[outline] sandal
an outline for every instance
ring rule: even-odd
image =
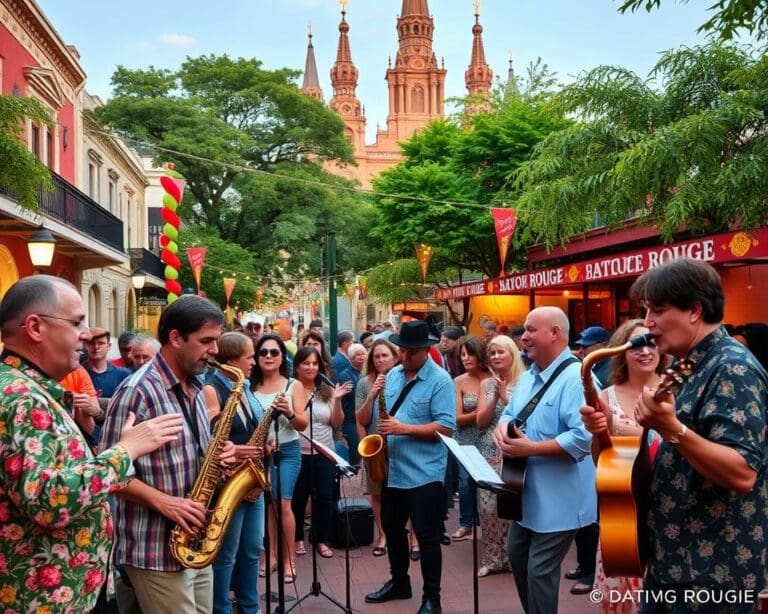
[[[295,574],[291,573],[285,573],[284,576],[284,584],[293,584],[295,580]]]
[[[322,543],[317,544],[317,551],[320,556],[324,558],[333,558],[334,554],[330,547],[326,544]]]
[[[592,589],[592,584],[584,582],[576,582],[570,589],[571,594],[580,595],[589,593]]]
[[[295,545],[295,554],[298,555],[303,555],[307,554],[307,551],[305,546],[304,541],[298,541]]]
[[[492,574],[493,572],[486,566],[482,566],[478,571],[477,573],[477,577],[480,578],[485,577]]]
[[[275,562],[270,565],[270,574],[276,571],[277,569],[277,563]],[[263,577],[262,578],[266,577],[266,569],[260,568],[259,573],[259,577]]]
[[[379,557],[385,555],[387,552],[386,544],[385,546],[378,546],[374,547],[373,552],[372,551],[374,557]]]

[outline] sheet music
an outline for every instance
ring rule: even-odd
[[[315,449],[318,452],[333,462],[339,469],[341,471],[347,475],[353,475],[357,473],[356,469],[337,453],[318,441],[312,439],[303,432],[298,433],[307,440]]]
[[[482,482],[491,485],[504,486],[504,483],[496,472],[488,463],[476,447],[472,445],[461,445],[453,439],[437,433],[442,442],[449,450],[460,464],[465,468],[467,472],[474,481],[479,484]]]

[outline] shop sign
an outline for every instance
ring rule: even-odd
[[[403,303],[397,303],[392,305],[392,311],[395,312],[411,311],[420,312],[427,312],[431,310],[432,306],[429,302],[405,302]]]
[[[687,241],[654,247],[561,266],[531,271],[500,278],[435,290],[435,300],[458,299],[487,294],[510,294],[552,288],[579,283],[595,283],[636,276],[674,258],[687,257],[715,264],[749,258],[768,257],[768,226],[751,232],[742,231],[701,237]]]

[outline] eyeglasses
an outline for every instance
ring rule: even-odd
[[[59,320],[69,322],[76,330],[81,331],[88,330],[88,326],[85,317],[78,319],[73,319],[50,315],[48,314],[34,314],[39,317]],[[20,324],[21,327],[25,326],[25,323]]]
[[[647,351],[652,353],[658,351],[657,345],[650,343],[650,344],[636,348],[632,348],[628,350],[630,352],[634,354],[641,354]]]
[[[274,348],[261,348],[258,353],[261,357],[269,356],[273,357],[277,357],[281,355],[281,350]]]

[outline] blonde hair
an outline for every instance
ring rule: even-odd
[[[494,345],[502,348],[508,351],[512,357],[512,363],[509,374],[510,385],[514,385],[522,374],[526,369],[517,346],[511,338],[505,335],[499,335],[492,338],[487,345],[487,352],[489,357],[491,349]]]

